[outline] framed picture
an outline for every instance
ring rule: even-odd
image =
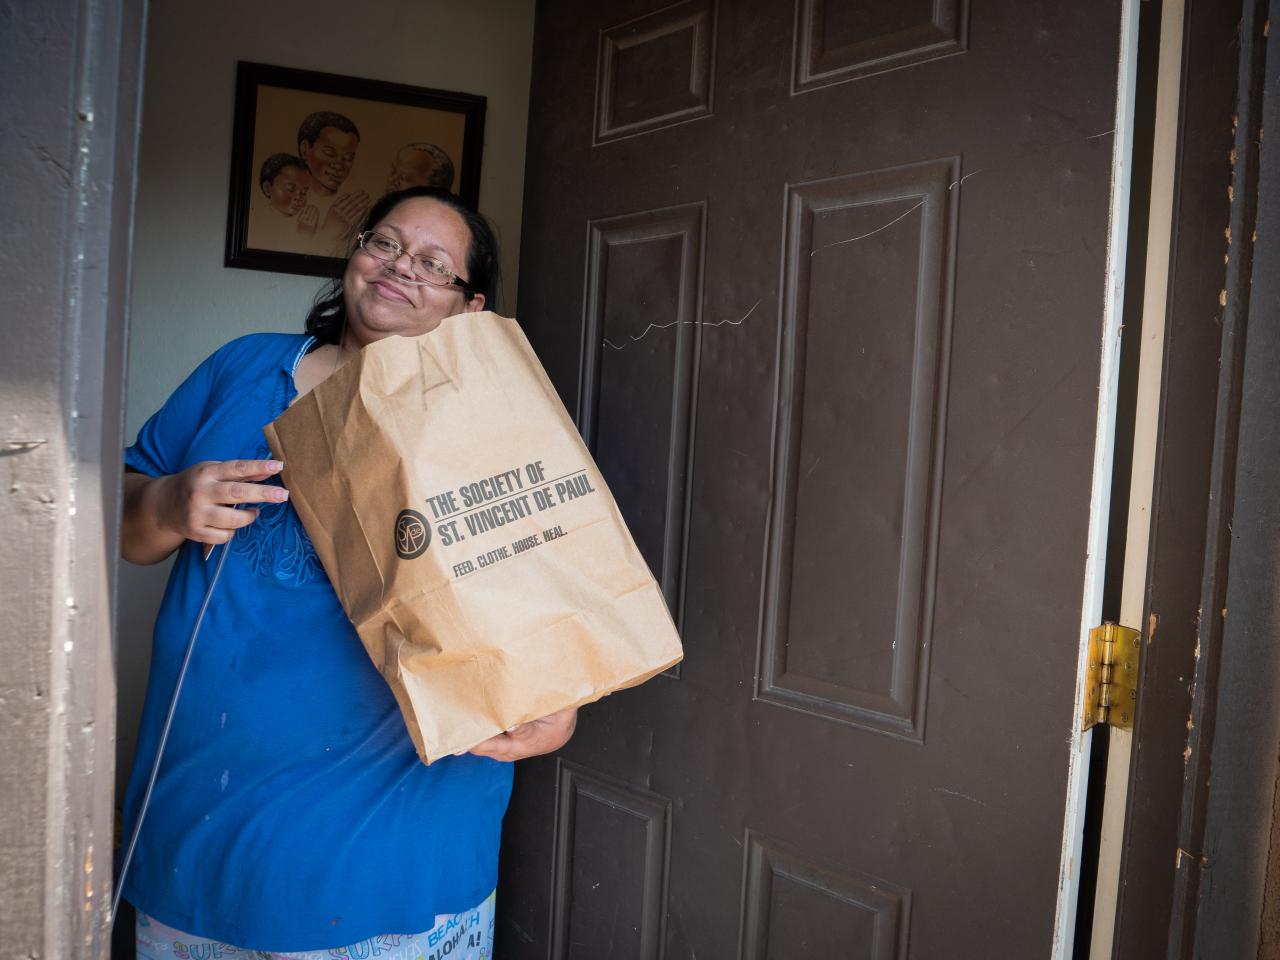
[[[338,276],[370,206],[388,192],[417,184],[446,187],[474,208],[478,199],[485,102],[480,96],[245,62],[238,62],[225,266],[322,276]]]

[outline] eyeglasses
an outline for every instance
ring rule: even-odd
[[[359,248],[376,259],[386,263],[394,263],[404,256],[408,255],[413,279],[401,277],[404,282],[416,285],[430,284],[440,286],[457,285],[470,295],[475,295],[475,288],[452,272],[440,261],[431,257],[408,254],[397,241],[373,231],[365,231],[358,236]]]

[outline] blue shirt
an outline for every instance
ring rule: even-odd
[[[471,908],[495,888],[500,827],[511,789],[512,765],[470,755],[444,758],[427,767],[418,760],[392,693],[363,650],[290,503],[262,506],[258,519],[235,536],[195,646],[159,775],[124,892],[134,905],[169,926],[246,948],[268,951],[306,951],[340,946],[378,935],[427,930],[437,915]],[[200,461],[270,457],[261,428],[280,414],[296,394],[293,369],[314,341],[301,335],[259,334],[232,341],[203,362],[144,426],[125,456],[127,466],[152,476],[176,473]],[[186,644],[222,548],[205,561],[202,544],[187,542],[180,548],[158,613],[148,689],[126,804],[127,837],[131,833]]]

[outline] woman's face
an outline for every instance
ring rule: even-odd
[[[403,278],[412,278],[407,256],[388,264],[359,249],[348,262],[344,278],[347,319],[346,336],[357,348],[391,335],[414,336],[432,331],[445,317],[484,309],[484,296],[477,294],[468,302],[461,287],[406,283]],[[460,216],[449,207],[430,198],[417,197],[402,202],[370,229],[396,240],[409,254],[433,257],[467,281],[466,259],[471,239],[469,230]]]

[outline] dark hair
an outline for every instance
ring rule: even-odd
[[[303,142],[312,145],[325,127],[334,127],[343,132],[353,134],[358,140],[360,136],[357,126],[348,118],[335,112],[323,111],[310,114],[303,121],[298,130],[297,139],[300,153]]]
[[[285,153],[276,153],[267,158],[261,165],[259,179],[260,187],[272,182],[284,167],[296,167],[306,172],[308,168],[303,160],[297,156]]]
[[[447,206],[461,217],[470,234],[470,241],[466,256],[466,279],[475,292],[484,295],[486,309],[496,309],[501,278],[498,245],[492,226],[486,218],[468,206],[454,194],[436,187],[417,186],[387,194],[373,205],[360,231],[368,230],[383,220],[401,203],[416,198],[428,198]],[[343,277],[341,275],[322,287],[306,320],[305,330],[323,343],[339,343],[347,318]],[[474,296],[473,292],[464,290],[465,300],[470,303]],[[354,255],[358,245],[353,239],[350,255]]]

